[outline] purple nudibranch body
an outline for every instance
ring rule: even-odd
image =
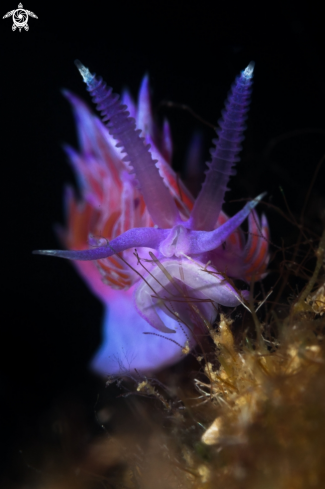
[[[268,226],[265,216],[260,220],[254,209],[265,194],[260,195],[246,204],[235,216],[229,218],[221,211],[230,176],[235,174],[234,165],[238,159],[248,108],[254,67],[252,63],[237,77],[227,100],[218,129],[204,184],[195,201],[182,182],[178,182],[171,166],[172,145],[169,126],[166,120],[161,134],[154,124],[151,112],[148,77],[143,80],[137,107],[128,93],[120,100],[102,80],[89,72],[80,62],[75,62],[102,117],[102,122],[92,114],[84,103],[71,93],[64,92],[72,105],[76,117],[81,149],[80,154],[67,146],[66,151],[80,183],[83,199],[78,202],[71,189],[67,190],[68,227],[59,233],[68,250],[41,250],[34,253],[76,260],[76,267],[95,293],[105,303],[104,340],[92,363],[94,369],[103,374],[118,374],[135,369],[144,373],[153,372],[180,360],[186,351],[194,347],[200,336],[206,333],[206,322],[213,323],[219,304],[230,307],[238,306],[247,295],[247,291],[240,292],[231,285],[226,277],[238,278],[247,282],[261,279],[265,273],[268,260]],[[240,226],[248,217],[249,233],[246,241]],[[136,248],[138,256],[133,256]]]

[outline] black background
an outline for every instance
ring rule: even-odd
[[[245,2],[228,4],[196,2],[183,3],[155,2],[89,2],[87,8],[79,3],[25,1],[23,7],[34,12],[39,19],[29,18],[29,32],[11,31],[11,18],[0,21],[1,51],[0,105],[1,109],[1,307],[0,436],[5,456],[0,458],[11,474],[6,481],[13,480],[13,467],[20,466],[18,451],[40,435],[41,427],[57,404],[73,397],[83,404],[90,418],[101,384],[87,369],[87,364],[100,342],[101,307],[67,261],[31,255],[32,250],[59,247],[53,231],[53,224],[64,222],[62,199],[63,185],[75,180],[61,147],[62,143],[77,144],[73,119],[68,104],[59,91],[66,87],[90,101],[73,62],[77,57],[94,72],[101,75],[118,92],[127,85],[135,97],[144,72],[150,75],[154,108],[159,119],[166,115],[171,122],[175,149],[174,154],[175,166],[180,172],[193,131],[201,131],[206,159],[214,132],[185,111],[164,108],[162,102],[168,100],[188,105],[203,118],[216,125],[225,97],[236,75],[253,59],[256,65],[252,103],[242,157],[237,176],[232,179],[228,200],[251,197],[267,190],[269,201],[285,209],[279,186],[282,187],[294,215],[298,215],[312,177],[324,150],[325,87],[324,45],[320,11],[309,1],[299,10],[296,3],[260,4],[260,12]],[[311,198],[311,224],[319,234],[318,208],[313,208],[323,191],[325,171],[320,171]],[[272,238],[278,243],[290,233],[290,227],[269,210]],[[14,0],[1,1],[1,16],[17,7]],[[286,135],[271,149],[274,139]],[[229,212],[238,209],[229,205]]]

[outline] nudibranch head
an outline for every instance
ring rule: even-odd
[[[69,225],[59,233],[68,250],[43,250],[35,253],[72,259],[83,277],[108,308],[105,321],[105,336],[104,343],[92,366],[102,373],[115,373],[136,368],[144,372],[157,370],[180,359],[185,342],[191,349],[208,324],[213,324],[219,304],[231,307],[240,304],[247,295],[246,291],[237,291],[225,277],[239,278],[247,282],[261,279],[265,273],[268,260],[268,225],[264,215],[260,221],[255,209],[264,194],[250,201],[231,219],[221,211],[230,176],[235,174],[233,167],[238,158],[248,109],[254,65],[250,64],[237,78],[228,97],[220,124],[203,186],[195,201],[182,182],[178,180],[171,166],[172,148],[169,125],[165,121],[162,133],[155,125],[151,112],[148,77],[143,79],[137,107],[127,92],[120,101],[117,95],[78,61],[77,66],[102,117],[102,123],[79,98],[68,92],[64,93],[72,105],[76,120],[80,144],[79,153],[67,146],[66,151],[78,177],[82,198],[79,202],[70,188],[65,194]],[[248,240],[239,226],[248,217]],[[128,308],[128,324],[123,319],[126,304]],[[152,348],[161,352],[153,357]],[[151,332],[156,336],[139,334]],[[128,361],[124,354],[129,351]]]

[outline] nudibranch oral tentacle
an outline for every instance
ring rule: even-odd
[[[265,215],[260,219],[254,209],[265,194],[260,195],[246,204],[237,214],[229,218],[221,209],[229,177],[235,173],[233,166],[236,161],[242,140],[254,65],[249,65],[236,80],[226,103],[215,146],[203,186],[196,201],[171,167],[172,144],[169,126],[165,120],[163,131],[159,132],[152,115],[148,77],[143,79],[137,105],[133,102],[131,96],[125,91],[120,104],[117,95],[78,61],[78,67],[93,99],[108,124],[104,125],[79,98],[69,92],[64,92],[74,111],[79,136],[80,152],[65,147],[80,187],[81,200],[77,201],[73,189],[67,189],[65,200],[68,223],[66,229],[59,229],[60,238],[67,250],[39,250],[34,253],[71,259],[92,290],[105,304],[104,336],[102,344],[91,365],[94,369],[103,374],[114,374],[135,368],[144,373],[151,373],[180,360],[186,351],[194,347],[200,335],[205,334],[215,319],[219,304],[233,308],[247,298],[248,292],[236,290],[229,282],[226,277],[242,279],[248,283],[263,278],[269,258],[268,248],[269,230]],[[239,226],[248,217],[248,240]]]
[[[165,229],[145,228],[136,228],[128,230],[107,244],[96,248],[80,251],[56,250],[39,250],[33,253],[40,254],[59,257],[74,260],[97,260],[108,257],[131,248],[143,247],[157,249],[161,252],[164,257],[170,257],[174,256],[179,257],[183,254],[198,255],[213,250],[221,245],[245,219],[254,208],[258,204],[265,194],[262,194],[247,204],[244,208],[218,228],[211,232],[203,231],[189,230],[183,225],[177,225],[169,230]]]

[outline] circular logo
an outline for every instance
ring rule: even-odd
[[[17,9],[13,14],[13,21],[16,27],[20,28],[18,29],[24,28],[28,21],[28,16],[27,12],[23,9]]]

